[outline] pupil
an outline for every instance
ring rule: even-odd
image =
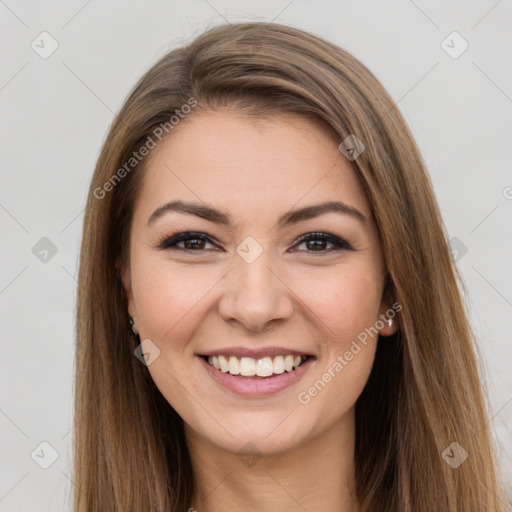
[[[322,249],[325,242],[325,240],[321,240],[317,239],[318,240],[311,240],[307,243],[312,244],[313,244],[313,249],[316,245],[316,247]]]
[[[195,239],[190,239],[185,241],[185,247],[189,249],[192,248],[194,248],[194,242],[199,243],[199,244],[204,241],[203,240]]]

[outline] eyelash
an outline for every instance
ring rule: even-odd
[[[200,249],[196,250],[179,247],[175,247],[179,242],[190,240],[201,240],[216,245],[211,238],[205,234],[200,232],[192,232],[188,231],[175,234],[170,237],[166,236],[158,243],[157,248],[163,250],[179,250],[185,252],[201,252],[207,249]],[[301,236],[297,240],[294,245],[298,245],[313,240],[322,240],[330,243],[334,245],[336,249],[317,251],[305,251],[305,252],[325,254],[340,250],[353,250],[353,248],[345,241],[333,235],[327,233],[317,232],[313,232]]]

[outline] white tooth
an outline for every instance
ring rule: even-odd
[[[213,365],[213,360],[212,356],[208,356],[208,358],[207,359],[209,364],[212,365]]]
[[[284,373],[285,369],[284,364],[284,357],[282,356],[276,356],[273,361],[273,373],[277,374],[281,374]]]
[[[213,356],[211,357],[213,366],[217,369],[220,369],[220,365],[219,360],[217,356]]]
[[[269,357],[265,357],[257,360],[256,367],[256,375],[262,377],[267,377],[273,374],[273,368],[272,359]]]
[[[238,358],[231,356],[229,360],[228,366],[229,368],[229,373],[233,375],[239,375],[240,373],[240,364]]]
[[[293,369],[294,360],[294,356],[292,355],[286,355],[284,359],[284,366],[286,371],[291,372]]]
[[[301,361],[302,360],[300,356],[295,356],[294,361],[294,367],[296,368],[300,365]]]
[[[240,368],[240,374],[243,376],[254,376],[256,373],[256,363],[255,359],[248,357],[242,357],[240,361],[239,370]]]
[[[220,355],[218,358],[219,360],[221,372],[229,372],[228,363],[227,359],[224,356]]]

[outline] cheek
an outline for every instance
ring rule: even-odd
[[[320,355],[315,371],[301,387],[297,400],[315,417],[323,417],[325,422],[334,421],[352,407],[364,388],[372,368],[375,354],[377,336],[375,323],[378,319],[381,296],[380,282],[370,267],[354,266],[332,274],[324,280],[317,281],[316,292],[307,303],[310,310],[317,318],[319,351]]]
[[[372,266],[362,265],[346,265],[336,270],[332,269],[322,277],[317,273],[312,281],[303,277],[295,283],[302,283],[302,288],[295,286],[298,296],[307,298],[304,302],[306,306],[305,310],[311,312],[312,320],[317,326],[323,337],[320,348],[332,352],[345,351],[350,342],[366,329],[374,325],[378,317],[381,299],[381,280]]]
[[[157,261],[153,258],[142,255],[134,261],[132,273],[132,284],[136,307],[142,334],[171,350],[182,350],[184,343],[197,325],[197,317],[207,300],[208,291],[213,288],[222,276],[217,274],[205,266],[192,266],[188,268],[168,261]]]
[[[181,417],[193,424],[203,424],[206,420],[196,408],[197,403],[192,397],[201,396],[193,377],[194,371],[190,364],[195,364],[193,356],[194,347],[190,341],[194,339],[195,333],[200,327],[204,309],[208,304],[208,292],[222,276],[221,271],[216,278],[216,273],[206,266],[192,265],[188,267],[145,254],[141,250],[141,254],[134,254],[132,268],[132,285],[140,327],[141,339],[149,338],[157,345],[160,351],[157,359],[147,368],[156,386]]]

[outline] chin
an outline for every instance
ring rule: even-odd
[[[222,426],[213,421],[203,422],[198,423],[185,421],[187,429],[216,447],[240,456],[245,454],[263,456],[279,455],[292,450],[311,439],[318,433],[314,425],[318,424],[303,406],[297,405],[302,409],[275,412],[267,411],[263,413],[257,410],[249,412],[237,412],[231,418],[224,416]]]

